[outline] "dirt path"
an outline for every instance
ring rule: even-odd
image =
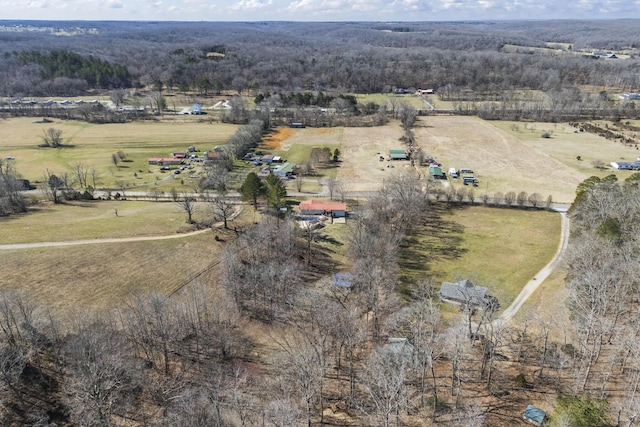
[[[68,241],[52,242],[42,242],[30,243],[14,244],[0,245],[0,250],[28,249],[33,248],[54,247],[93,244],[118,243],[172,239],[188,237],[206,232],[210,230],[210,228],[185,233],[157,236],[146,236],[117,238],[110,238],[92,239]]]
[[[143,236],[116,238],[102,238],[54,242],[47,242],[25,243],[0,245],[0,250],[10,250],[35,248],[56,247],[71,246],[93,244],[120,243],[161,240],[174,239],[189,237],[207,232],[214,228],[218,228],[222,226],[224,222],[218,222],[207,228],[185,233],[177,233],[168,235],[152,236]],[[235,211],[228,220],[236,218],[242,211],[242,206],[238,206]]]
[[[502,314],[500,319],[504,321],[509,321],[514,317],[526,301],[537,289],[558,265],[566,251],[568,246],[570,226],[570,222],[565,209],[560,211],[562,228],[561,229],[560,242],[558,249],[552,260],[531,279],[512,303]]]

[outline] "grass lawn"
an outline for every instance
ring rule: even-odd
[[[97,187],[113,187],[118,181],[129,186],[155,182],[167,174],[160,174],[160,167],[148,165],[148,157],[171,157],[173,151],[183,151],[192,146],[204,151],[223,144],[236,130],[238,126],[204,121],[160,121],[136,122],[121,124],[92,124],[76,121],[53,120],[50,124],[34,118],[13,118],[0,121],[0,158],[15,156],[14,165],[18,173],[33,182],[40,180],[47,169],[56,174],[71,173],[71,166],[79,162],[97,170],[98,174]],[[40,148],[43,132],[49,128],[61,129],[64,147],[56,149]],[[117,166],[112,163],[112,154],[120,151],[126,153],[126,159]]]
[[[570,325],[569,316],[569,311],[566,305],[566,300],[568,293],[565,284],[566,271],[562,268],[558,268],[544,281],[527,301],[523,305],[521,309],[514,318],[515,322],[522,323],[527,320],[537,317],[548,320],[552,319],[561,325],[565,322]],[[560,332],[563,328],[555,328]],[[555,337],[559,339],[562,337]]]
[[[436,205],[428,216],[426,223],[418,228],[402,250],[401,266],[403,274],[402,280],[406,284],[428,276],[433,277],[438,288],[441,282],[468,278],[477,284],[490,287],[492,294],[498,297],[503,308],[507,307],[531,278],[551,260],[558,247],[561,225],[558,213],[543,211],[490,208],[481,206],[467,207],[455,207],[448,210],[442,205]]]

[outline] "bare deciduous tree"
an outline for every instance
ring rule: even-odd
[[[49,128],[44,130],[41,138],[43,142],[42,146],[46,147],[57,148],[62,147],[63,140],[62,135],[62,130],[54,128]]]
[[[197,202],[196,198],[188,193],[184,192],[179,196],[177,198],[178,200],[174,202],[187,214],[187,223],[192,224],[194,223],[193,216],[197,209]]]

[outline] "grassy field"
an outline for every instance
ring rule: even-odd
[[[545,211],[501,209],[478,206],[470,207],[466,206],[447,209],[442,206],[437,206],[425,225],[419,229],[416,235],[411,237],[402,251],[402,268],[405,282],[414,281],[427,276],[432,277],[438,286],[443,281],[454,281],[466,278],[491,289],[491,293],[498,297],[503,309],[507,307],[531,278],[550,261],[558,248],[561,224],[559,214]]]
[[[613,173],[622,181],[634,171],[619,171],[611,168],[609,164],[613,161],[633,161],[640,156],[640,152],[635,148],[585,132],[578,132],[576,128],[563,123],[557,124],[541,123],[495,122],[495,126],[533,148],[552,157],[566,166],[588,176],[594,175],[602,177]],[[603,169],[595,168],[593,161],[601,161],[607,166]],[[541,135],[546,132],[550,133],[552,138],[542,138]],[[603,128],[607,125],[603,122],[598,122]],[[579,155],[582,160],[576,160]]]
[[[80,240],[90,239],[164,235],[191,230],[191,226],[186,223],[186,214],[177,204],[170,202],[157,203],[133,201],[105,201],[75,202],[57,206],[49,203],[38,205],[24,214],[7,217],[0,217],[0,228],[11,231],[0,234],[0,244],[7,244]],[[200,203],[193,218],[197,221],[205,221],[209,214],[206,204]]]
[[[3,251],[0,260],[0,287],[4,289],[20,289],[42,304],[61,314],[65,314],[74,309],[107,309],[122,303],[132,293],[137,291],[168,293],[192,275],[218,259],[223,244],[214,240],[212,231],[182,239],[127,243],[116,243],[48,248],[41,248]]]
[[[365,104],[371,102],[380,105],[384,105],[388,107],[393,103],[400,104],[405,103],[417,109],[424,109],[428,107],[420,97],[414,94],[403,94],[399,95],[395,94],[357,94],[356,97],[359,103]]]
[[[236,130],[238,126],[204,121],[196,121],[189,119],[161,122],[137,122],[121,124],[89,124],[84,122],[55,120],[50,123],[44,123],[40,120],[32,118],[13,118],[0,121],[0,158],[11,156],[15,157],[14,166],[23,177],[33,182],[40,180],[47,169],[56,174],[71,172],[71,166],[78,161],[97,170],[99,177],[97,187],[113,187],[118,182],[123,182],[129,186],[153,183],[168,175],[160,173],[159,166],[150,166],[147,161],[149,157],[171,157],[173,151],[184,151],[191,145],[203,151],[211,149],[218,145],[223,145]],[[49,128],[61,129],[64,147],[56,149],[40,148],[43,132]],[[127,155],[126,160],[116,167],[112,161],[112,154],[122,151]]]
[[[19,289],[34,297],[37,302],[44,304],[63,314],[74,308],[109,309],[122,302],[134,291],[168,293],[196,273],[218,259],[223,246],[235,238],[235,232],[218,229],[199,234],[164,240],[101,243],[71,246],[2,250],[0,258],[0,289]],[[160,203],[125,201],[103,201],[86,204],[47,206],[24,215],[3,219],[0,225],[5,232],[0,239],[1,244],[170,235],[193,229],[186,222],[186,215],[173,203]],[[229,225],[243,228],[252,218],[252,210],[246,209]],[[200,220],[208,214],[204,208],[194,216]],[[119,209],[117,218],[114,209]]]

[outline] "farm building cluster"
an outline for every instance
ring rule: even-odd
[[[253,153],[247,153],[244,158],[250,164],[261,167],[261,168],[257,175],[261,178],[264,178],[270,174],[273,174],[281,178],[290,178],[295,174],[296,164],[289,162],[280,156],[269,154],[260,156]]]

